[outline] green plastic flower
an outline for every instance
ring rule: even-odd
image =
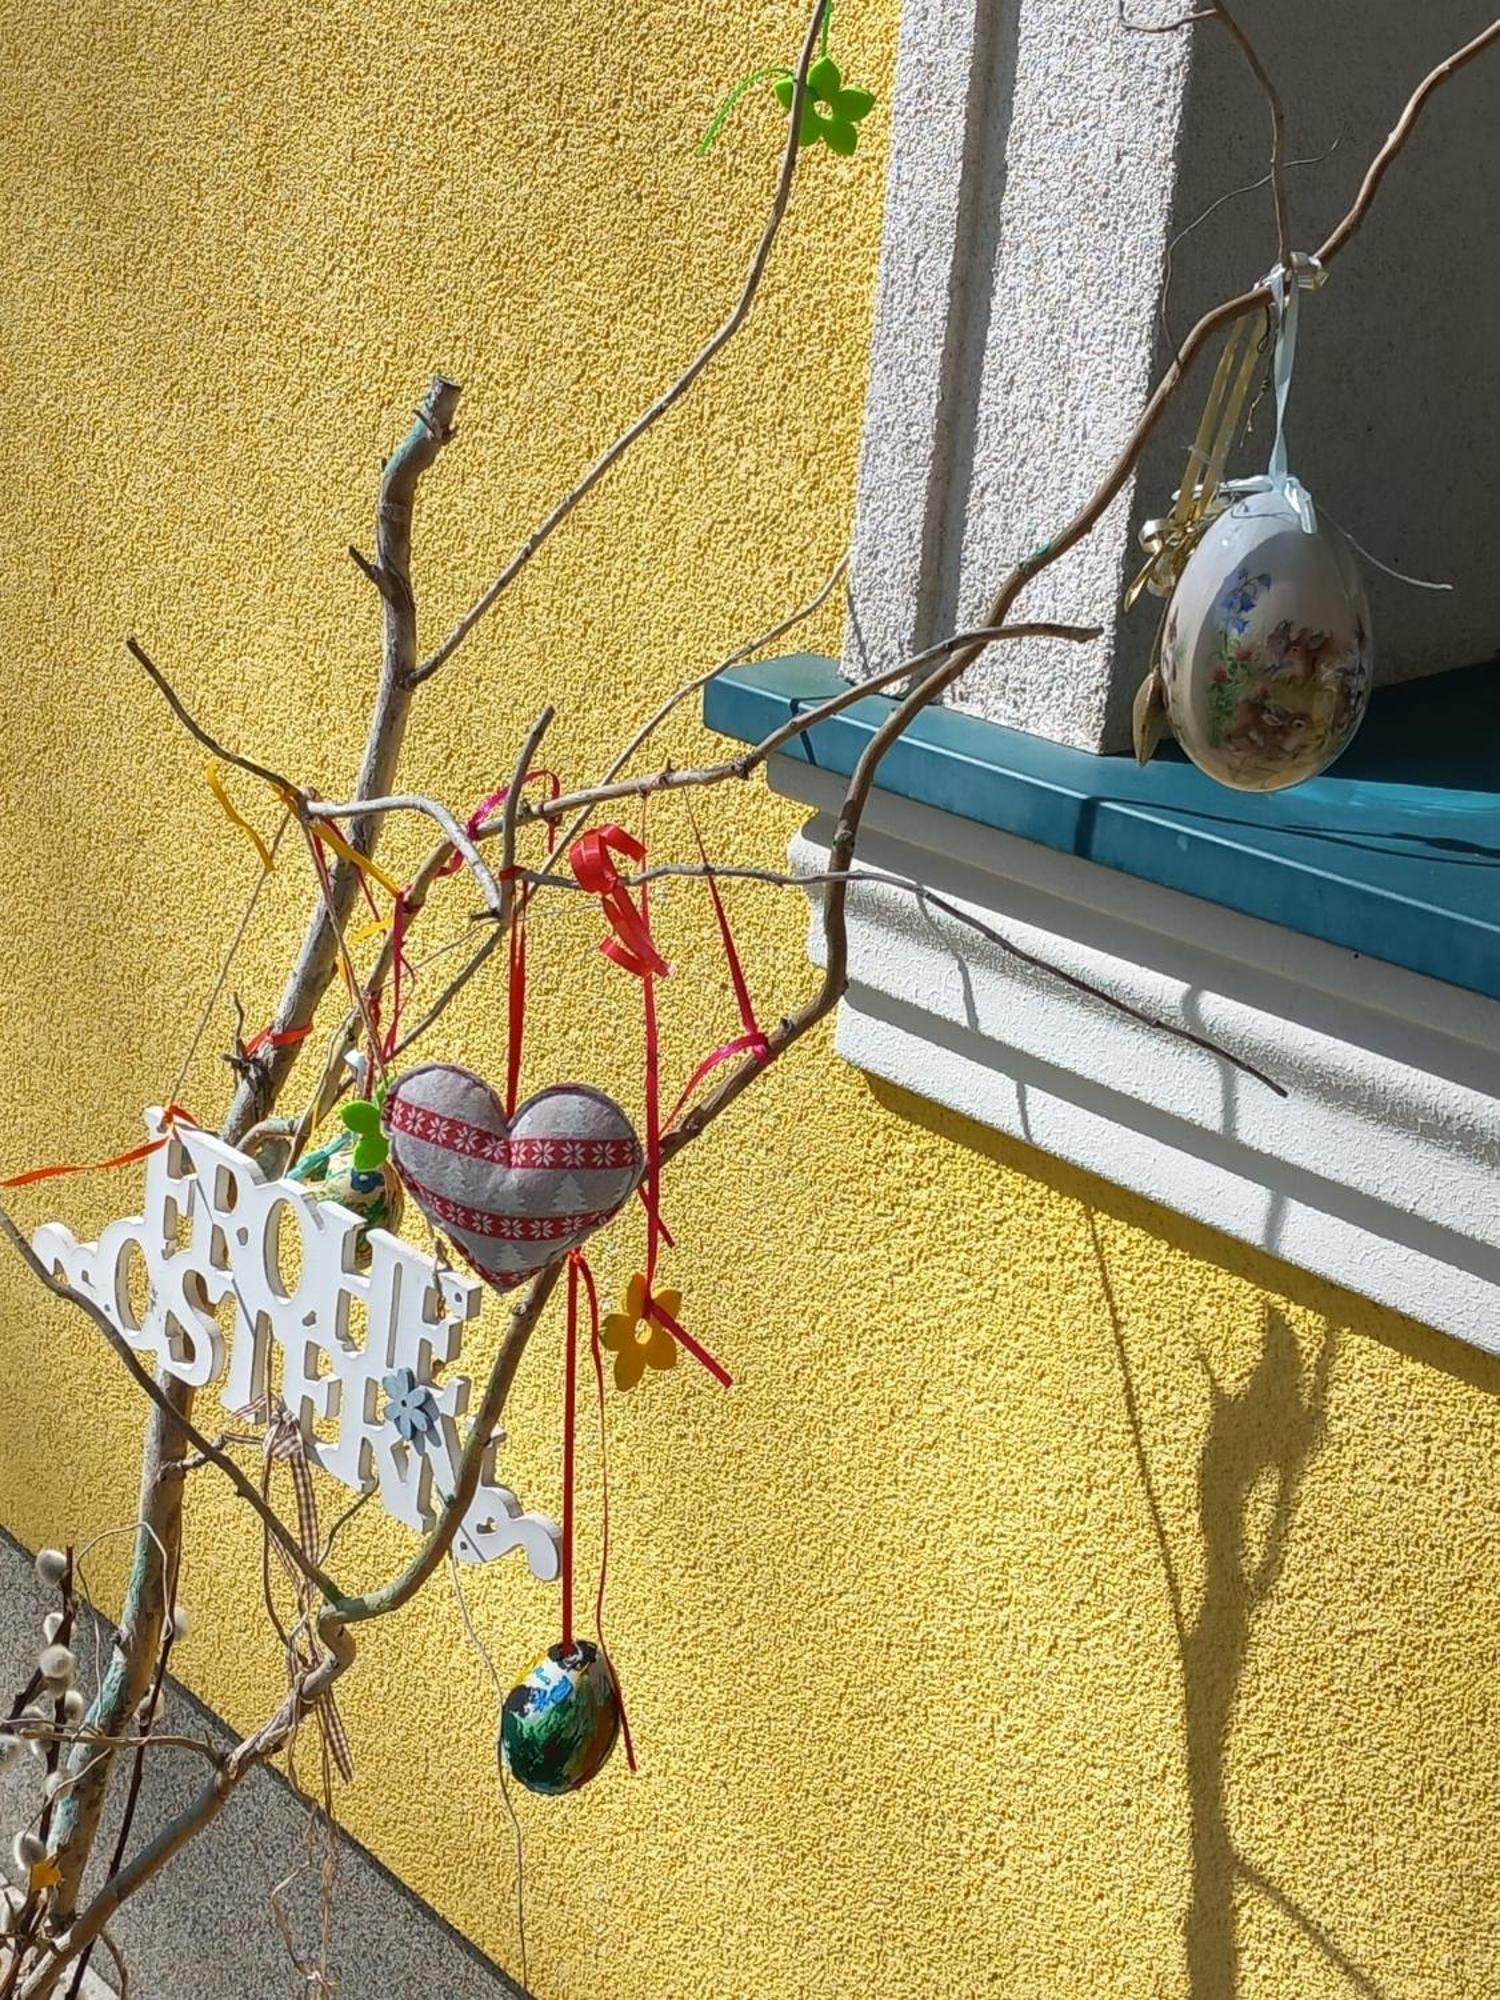
[[[857,150],[858,125],[874,106],[873,93],[862,89],[844,87],[839,69],[832,59],[824,55],[809,68],[803,103],[800,136],[801,146],[808,147],[820,140],[837,155],[850,156]],[[795,94],[795,78],[785,76],[774,85],[775,94],[784,108],[790,110]]]

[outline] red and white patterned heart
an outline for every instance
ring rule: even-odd
[[[389,1088],[382,1111],[395,1169],[414,1200],[480,1276],[503,1291],[577,1245],[615,1213],[631,1193],[642,1170],[642,1148],[627,1118],[613,1099],[585,1085],[563,1085],[539,1092],[508,1119],[499,1096],[481,1077],[456,1065],[429,1064],[405,1073]]]

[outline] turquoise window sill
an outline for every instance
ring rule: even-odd
[[[1478,993],[1500,998],[1500,662],[1467,668],[1378,692],[1355,744],[1329,773],[1292,791],[1270,795],[1237,794],[1212,784],[1169,745],[1143,770],[1130,757],[1098,757],[939,706],[926,710],[882,761],[879,789]],[[725,736],[752,743],[844,686],[833,660],[799,655],[732,669],[708,685],[704,721]],[[781,754],[845,776],[894,703],[874,695],[788,743]]]

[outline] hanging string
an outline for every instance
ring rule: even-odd
[[[521,1983],[524,1988],[529,1986],[527,1954],[525,1899],[525,1862],[523,1830],[511,1794],[503,1756],[496,1755],[499,1788],[513,1832],[516,1858],[516,1897]],[[459,1559],[450,1547],[448,1562],[451,1583],[461,1622],[469,1643],[481,1661],[492,1684],[496,1703],[497,1734],[501,1723],[506,1692],[492,1657],[475,1627],[462,1589]]]
[[[699,156],[704,156],[710,151],[727,121],[746,94],[758,84],[772,78],[783,79],[794,76],[794,72],[781,65],[769,65],[751,72],[734,85],[714,115],[696,149]],[[826,15],[824,31],[826,36]]]
[[[528,893],[518,892],[508,943],[507,994],[508,1027],[506,1061],[505,1105],[507,1119],[514,1119],[518,1105],[522,1069],[526,1006],[526,967],[527,945],[526,933]]]
[[[1295,366],[1301,291],[1321,288],[1327,274],[1315,257],[1296,252],[1289,268],[1279,264],[1263,281],[1271,291],[1276,332],[1273,362],[1275,430],[1267,473],[1261,477],[1226,481],[1224,491],[1237,494],[1271,491],[1280,495],[1308,534],[1317,532],[1317,515],[1309,492],[1289,469],[1286,435],[1286,415]],[[1376,558],[1324,508],[1324,512],[1354,550],[1375,568],[1410,587],[1451,592],[1452,583],[1411,577]]]
[[[598,1648],[614,1687],[627,1765],[633,1775],[637,1770],[637,1760],[621,1684],[605,1639],[604,1614],[610,1547],[610,1496],[606,1428],[604,1367],[600,1334],[600,1312],[596,1286],[590,1266],[579,1251],[570,1254],[570,1265],[575,1263],[587,1297],[590,1322],[590,1348],[596,1384],[601,1486],[601,1551],[594,1609],[594,1627]]]
[[[648,887],[642,883],[637,905],[613,860],[618,854],[640,866],[647,860],[646,843],[612,822],[582,835],[569,850],[569,862],[579,886],[597,895],[611,933],[599,945],[601,953],[641,981],[645,1044],[645,1161],[639,1192],[647,1213],[647,1246],[644,1315],[670,1333],[723,1387],[731,1386],[732,1376],[657,1300],[653,1286],[661,1248],[672,1243],[660,1211],[659,1184],[662,1129],[659,1098],[660,1052],[654,981],[671,970],[657,949],[650,926]]]

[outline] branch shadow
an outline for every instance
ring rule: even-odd
[[[1271,1903],[1364,2000],[1387,2000],[1384,1991],[1288,1893],[1240,1855],[1233,1840],[1226,1796],[1226,1758],[1234,1711],[1258,1614],[1273,1595],[1282,1573],[1301,1480],[1322,1438],[1327,1389],[1337,1340],[1332,1328],[1325,1329],[1305,1388],[1302,1357],[1291,1326],[1279,1311],[1266,1307],[1261,1351],[1249,1379],[1236,1391],[1225,1390],[1202,1361],[1210,1391],[1210,1421],[1197,1468],[1198,1514],[1203,1541],[1204,1581],[1198,1608],[1188,1616],[1151,1468],[1127,1339],[1095,1213],[1084,1209],[1119,1371],[1123,1404],[1142,1492],[1159,1556],[1183,1677],[1191,1888],[1183,1928],[1187,1991],[1193,2000],[1235,2000],[1240,1986],[1235,1890],[1245,1884]]]

